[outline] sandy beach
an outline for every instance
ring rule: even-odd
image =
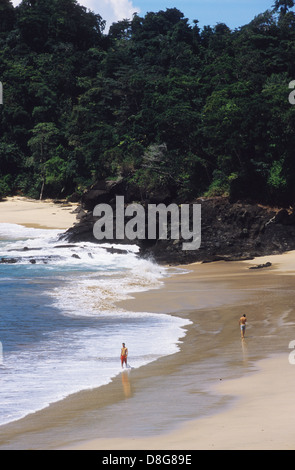
[[[130,311],[147,311],[179,316],[191,320],[177,353],[160,359],[138,369],[129,369],[120,374],[109,384],[98,389],[80,392],[16,422],[0,427],[0,449],[17,449],[178,450],[214,450],[295,449],[295,433],[292,418],[295,407],[293,396],[295,383],[295,367],[290,344],[295,338],[294,302],[295,296],[295,252],[242,262],[218,262],[169,268],[169,275],[159,289],[139,293],[119,305]],[[66,218],[57,216],[57,207],[33,201],[30,207],[23,200],[11,201],[0,203],[0,222],[26,224],[59,228]],[[242,313],[246,313],[248,321],[245,340],[241,340],[238,322]],[[271,261],[271,266],[264,269],[249,269],[252,265]],[[128,358],[132,366],[132,350]],[[59,214],[66,214],[61,207]],[[76,216],[68,212],[69,218]]]
[[[215,398],[209,406],[204,408],[197,419],[186,420],[170,432],[145,437],[96,439],[77,445],[75,449],[196,450],[285,450],[295,448],[295,434],[290,417],[295,410],[293,395],[295,380],[294,355],[290,343],[295,336],[294,310],[292,304],[294,297],[295,252],[239,263],[214,263],[210,265],[191,265],[182,268],[191,269],[190,273],[170,278],[159,292],[138,294],[133,302],[139,310],[141,304],[146,305],[150,296],[153,310],[175,312],[185,306],[190,313],[189,318],[194,319],[194,326],[189,331],[179,354],[191,354],[190,359],[182,362],[183,373],[180,377],[186,374],[186,383],[191,389],[184,391],[183,400],[187,400],[187,395],[195,393],[195,407],[202,401],[198,394],[205,393]],[[241,312],[246,312],[249,320],[245,341],[238,339],[237,320]],[[268,270],[249,270],[250,266],[267,261],[274,265]],[[207,374],[202,373],[200,365],[203,361],[208,368]],[[211,315],[209,320],[199,319],[202,313]],[[204,342],[201,347],[192,348],[192,343]],[[180,385],[173,381],[173,391]],[[192,351],[197,348],[197,358]],[[202,386],[198,379],[206,381]],[[212,286],[208,293],[208,284]]]
[[[77,204],[73,203],[55,203],[51,200],[42,201],[29,199],[18,196],[13,197],[7,197],[4,201],[0,201],[0,223],[7,223],[23,225],[30,227],[60,229],[68,229],[76,222],[76,214],[72,212],[76,209]]]

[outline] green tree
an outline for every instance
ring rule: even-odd
[[[6,33],[12,30],[13,27],[15,23],[15,11],[12,3],[11,0],[0,0],[0,38],[2,33]]]
[[[28,141],[28,145],[32,152],[33,161],[39,174],[41,182],[40,196],[39,197],[41,201],[43,197],[44,188],[46,181],[46,164],[49,159],[52,155],[52,150],[56,147],[58,139],[59,132],[55,124],[50,122],[37,124],[32,131],[33,137]]]
[[[281,15],[286,15],[289,9],[294,7],[295,4],[294,0],[275,0],[274,7],[275,11],[281,10],[280,11]]]
[[[23,40],[29,47],[36,51],[50,51],[58,43],[72,43],[77,50],[86,50],[90,47],[96,46],[102,41],[102,32],[106,23],[101,16],[90,11],[78,4],[77,0],[41,0],[35,1],[23,0],[17,9],[17,22],[20,33]]]

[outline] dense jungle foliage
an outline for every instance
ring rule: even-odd
[[[80,194],[95,181],[106,178],[115,179],[123,177],[138,187],[143,199],[151,192],[169,190],[176,199],[185,201],[198,196],[230,195],[234,199],[248,198],[268,204],[293,204],[295,193],[295,107],[289,100],[289,83],[295,79],[295,15],[292,11],[295,1],[278,0],[265,12],[257,16],[250,23],[235,30],[230,29],[224,24],[199,28],[197,19],[191,23],[177,8],[148,13],[143,17],[135,14],[132,19],[115,22],[105,34],[105,19],[72,0],[25,0],[15,9],[10,0],[0,0],[0,80],[3,85],[3,103],[0,107],[0,196],[21,194],[36,198],[57,198]]]

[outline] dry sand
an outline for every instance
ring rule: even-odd
[[[76,214],[72,212],[76,209],[77,204],[71,203],[55,203],[50,200],[41,201],[28,199],[21,197],[9,197],[0,202],[0,223],[7,223],[23,225],[29,227],[33,227],[55,229],[69,229],[76,221]]]
[[[196,264],[170,269],[170,275],[160,289],[139,293],[122,304],[126,310],[160,312],[191,319],[185,338],[179,343],[179,352],[137,369],[132,369],[119,375],[109,384],[98,389],[78,393],[14,423],[0,427],[0,449],[60,449],[141,450],[254,449],[295,449],[295,433],[292,420],[294,409],[295,366],[288,360],[293,357],[289,345],[295,338],[294,302],[295,298],[295,252],[244,262],[221,262],[206,264]],[[26,220],[43,226],[45,219],[35,219],[42,204],[34,203],[26,214]],[[238,323],[241,313],[247,313],[248,323],[245,340],[241,341]],[[10,219],[2,218],[1,222],[22,223],[19,211],[25,202],[20,200],[19,210]],[[250,265],[272,261],[272,267],[250,271]],[[47,211],[46,224],[53,226],[57,219]]]

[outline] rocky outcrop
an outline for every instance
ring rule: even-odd
[[[151,255],[159,262],[172,263],[172,264],[193,262],[197,261],[208,262],[222,260],[230,261],[251,259],[255,257],[281,253],[295,249],[295,225],[293,213],[289,214],[287,211],[268,208],[255,204],[241,202],[231,203],[225,198],[200,200],[202,211],[202,235],[200,250],[185,252],[181,250],[181,241],[158,241],[152,246],[142,246],[142,252],[145,256]]]
[[[190,251],[182,250],[183,240],[134,240],[140,246],[140,256],[150,257],[159,263],[177,264],[188,263],[197,261],[208,262],[219,260],[237,260],[248,259],[258,256],[281,253],[295,249],[295,214],[291,211],[267,207],[248,202],[230,202],[228,198],[212,198],[208,199],[199,199],[192,202],[201,205],[202,222],[201,227],[201,245],[198,250]],[[90,189],[83,197],[77,223],[62,236],[70,242],[87,241],[98,243],[93,234],[93,226],[97,219],[93,215],[93,209],[97,204],[108,203],[115,209],[115,196],[124,194],[126,205],[139,198],[136,189],[124,186],[124,181],[120,181],[107,183],[105,182],[99,183]],[[154,195],[142,203],[146,207],[150,204],[163,202],[167,204],[173,202],[171,195],[166,192],[162,196]],[[119,243],[130,243],[129,239],[119,240],[104,240],[112,244]]]

